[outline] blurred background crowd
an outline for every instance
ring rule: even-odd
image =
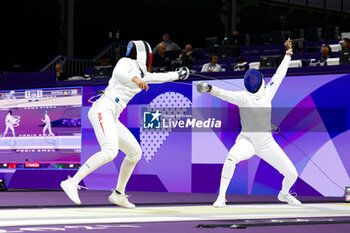
[[[147,1],[137,0],[126,1],[90,0],[14,0],[2,2],[1,26],[2,32],[0,72],[23,72],[57,70],[57,80],[66,80],[73,76],[104,77],[110,73],[117,60],[123,56],[126,43],[131,40],[145,39],[152,47],[154,57],[152,71],[161,72],[171,70],[184,65],[197,72],[215,72],[240,71],[250,68],[273,68],[278,62],[281,51],[279,46],[288,38],[294,39],[294,53],[298,55],[295,67],[334,65],[345,64],[344,51],[349,51],[350,25],[350,0],[195,0],[187,1],[151,0]],[[82,66],[79,72],[72,66]]]

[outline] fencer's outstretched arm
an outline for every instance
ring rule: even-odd
[[[210,94],[230,103],[234,104],[238,106],[241,106],[244,101],[243,102],[244,96],[244,91],[227,91],[223,89],[213,86],[210,92]]]
[[[162,73],[151,73],[147,72],[144,78],[145,82],[153,84],[161,83],[170,82],[177,80],[184,80],[188,78],[189,74],[189,69],[186,67],[182,67],[177,70],[177,71]]]
[[[165,73],[148,73],[144,76],[143,80],[147,83],[154,84],[160,83],[171,82],[177,80],[179,76],[178,76],[177,72],[169,72]]]
[[[144,89],[145,89],[147,92],[149,88],[148,83],[152,83],[157,84],[161,83],[170,82],[177,80],[184,80],[188,78],[189,76],[189,69],[186,67],[182,67],[177,70],[178,71],[173,72],[161,73],[151,73],[147,72],[145,76],[141,79],[140,78],[136,76],[132,77],[131,81],[135,83],[139,88]]]
[[[241,106],[244,101],[244,91],[227,91],[223,89],[213,86],[207,83],[207,82],[202,81],[197,84],[197,91],[201,93],[208,92],[214,96],[215,96],[225,101],[229,102],[238,106]]]
[[[266,90],[266,95],[271,99],[273,98],[283,80],[285,76],[286,76],[290,61],[291,61],[292,49],[292,42],[289,38],[285,43],[286,51],[287,49],[286,54],[284,57],[284,58],[276,71],[276,72],[272,77],[270,81],[266,86],[265,92]]]

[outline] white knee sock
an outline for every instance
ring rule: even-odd
[[[73,178],[72,176],[72,180],[75,184],[79,184],[82,179],[83,179],[89,174],[98,168],[110,161],[111,160],[106,159],[102,151],[96,153],[87,160],[74,176]]]
[[[127,157],[125,157],[120,168],[120,170],[118,178],[118,182],[116,188],[116,190],[123,194],[125,194],[125,189],[128,182],[135,167],[137,163],[137,162],[129,160]]]
[[[223,167],[221,177],[219,193],[219,197],[225,197],[227,189],[232,178],[236,165],[232,160],[228,159],[226,159],[226,160]]]

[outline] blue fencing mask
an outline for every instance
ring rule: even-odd
[[[263,82],[264,76],[262,73],[255,69],[250,69],[245,73],[244,78],[244,84],[247,90],[252,93],[256,93],[260,88]]]

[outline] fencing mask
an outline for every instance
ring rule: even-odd
[[[247,90],[252,93],[256,93],[260,88],[264,82],[264,76],[262,73],[255,69],[250,69],[245,73],[244,78],[244,83]]]
[[[151,65],[152,63],[152,51],[150,46],[146,41],[140,40],[136,40],[138,41],[131,41],[128,43],[126,55],[128,57],[136,60],[141,70],[144,75],[146,74],[147,70]]]

